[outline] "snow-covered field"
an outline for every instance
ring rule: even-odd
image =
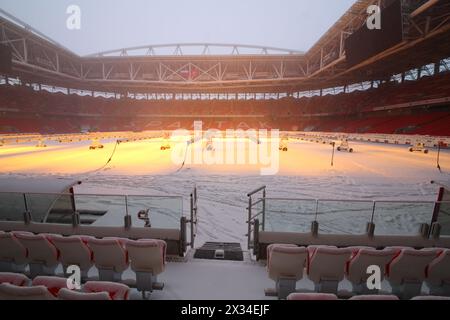
[[[437,151],[432,149],[429,154],[408,152],[408,146],[362,143],[350,143],[355,153],[336,152],[333,168],[330,164],[332,147],[328,145],[292,140],[288,142],[289,151],[279,153],[279,172],[275,175],[261,175],[261,166],[257,164],[219,164],[207,165],[187,163],[184,167],[172,161],[171,150],[160,151],[162,141],[146,140],[118,145],[111,162],[105,166],[115,147],[115,141],[104,141],[104,149],[89,150],[89,143],[84,142],[69,144],[49,143],[48,148],[37,148],[33,145],[12,145],[0,147],[0,176],[33,176],[50,175],[76,178],[84,182],[75,189],[77,194],[113,194],[179,196],[184,197],[181,209],[181,200],[171,199],[156,200],[151,206],[171,207],[175,213],[169,217],[173,223],[177,223],[177,212],[189,213],[189,195],[196,184],[198,188],[199,201],[197,246],[206,241],[228,241],[245,243],[247,193],[263,185],[267,185],[267,196],[274,198],[317,199],[350,199],[369,200],[367,203],[348,204],[340,202],[319,203],[319,211],[323,213],[317,217],[324,232],[362,232],[372,212],[373,200],[420,201],[435,201],[438,187],[429,183],[433,179],[450,185],[450,151],[441,151],[441,173],[436,168]],[[430,222],[432,205],[390,204],[380,203],[375,218],[379,232],[414,232],[419,222]],[[274,199],[267,202],[267,228],[275,230],[307,230],[315,216],[315,201],[287,201]],[[124,210],[118,199],[115,213],[103,218],[103,224],[121,223]],[[140,200],[136,200],[135,205],[128,209],[133,213],[138,209]],[[247,148],[256,142],[248,141]]]

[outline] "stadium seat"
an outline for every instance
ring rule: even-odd
[[[47,237],[43,235],[36,235],[19,232],[12,233],[17,237],[24,247],[28,250],[28,254],[31,278],[41,275],[53,275],[58,264],[59,253],[55,246],[51,243]]]
[[[112,300],[128,300],[130,288],[126,285],[119,283],[108,282],[94,281],[90,281],[85,284],[83,288],[85,293],[90,293],[107,292]]]
[[[387,267],[387,278],[392,288],[392,293],[403,299],[410,299],[415,296],[420,296],[423,281],[425,278],[425,273],[427,265],[437,256],[437,250],[425,250],[403,249],[398,256],[395,257]]]
[[[395,295],[357,295],[352,297],[348,300],[399,300],[399,298]]]
[[[34,278],[32,282],[33,287],[34,286],[45,286],[50,293],[55,297],[58,297],[59,291],[64,288],[67,288],[67,279],[65,278],[50,276],[39,276],[35,278]]]
[[[28,287],[16,286],[8,283],[0,284],[0,300],[55,300],[56,298],[49,292],[45,286],[40,286]]]
[[[76,236],[65,237],[59,236],[52,236],[51,240],[60,253],[60,260],[64,268],[65,273],[66,272],[66,268],[71,265],[76,265],[80,267],[82,279],[86,279],[89,271],[93,265],[93,254],[89,247],[83,240],[89,239],[85,237],[83,238]]]
[[[279,244],[272,244],[267,247],[267,270],[270,278],[276,282],[276,293],[279,299],[285,299],[291,293],[296,291],[296,282],[303,278],[304,271],[306,264],[308,253],[306,247],[299,247],[295,245]]]
[[[344,279],[345,269],[346,263],[350,258],[352,251],[349,249],[326,247],[318,247],[311,256],[308,266],[308,278],[315,283],[315,291],[323,293],[330,293],[337,294],[339,282]]]
[[[97,239],[93,238],[88,241],[89,247],[93,250],[94,263],[98,270],[99,274],[99,281],[121,282],[122,274],[129,266],[128,253],[117,239]]]
[[[450,297],[446,296],[433,296],[429,295],[431,296],[417,296],[410,299],[412,300],[450,300]]]
[[[13,272],[25,272],[25,267],[28,262],[28,254],[27,250],[20,242],[12,233],[6,233],[0,230],[0,271]]]
[[[1,273],[0,274],[0,284],[7,283],[17,286],[25,286],[29,283],[30,279],[26,276],[23,274],[15,273],[3,272]]]
[[[287,296],[287,300],[307,301],[310,300],[319,300],[323,301],[328,300],[338,300],[338,298],[335,294],[325,293],[292,293]]]
[[[450,249],[445,249],[440,252],[437,258],[432,261],[426,268],[426,282],[430,290],[430,295],[437,295],[450,296]]]
[[[64,288],[60,290],[58,295],[58,299],[63,300],[112,300],[110,296],[107,292],[100,292],[90,293],[75,291]]]
[[[165,270],[165,260],[167,243],[161,240],[146,240],[130,241],[132,240],[126,242],[126,247],[129,253],[131,264],[131,268],[136,274],[136,284],[138,291],[142,292],[143,297],[145,298],[146,292],[152,292],[157,282],[157,276]]]
[[[380,280],[382,281],[386,272],[386,267],[392,260],[395,257],[396,253],[393,249],[378,250],[366,248],[362,248],[352,257],[347,266],[346,277],[352,284],[354,293],[360,294],[377,293],[378,289],[369,290],[367,287],[367,279],[371,275],[367,273],[368,266],[378,266],[381,272],[380,275],[381,276]]]

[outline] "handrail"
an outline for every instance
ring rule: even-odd
[[[257,234],[261,225],[263,231],[265,228],[265,211],[266,203],[265,205],[266,197],[266,186],[263,186],[247,194],[248,200],[248,205],[247,209],[248,213],[248,217],[246,222],[248,226],[247,229],[247,245],[248,249],[253,248],[254,246],[254,240],[252,243],[252,234]],[[253,216],[252,211],[253,207],[262,202],[262,210]],[[255,201],[254,202],[252,197],[261,191],[263,196]],[[255,219],[260,216],[262,215],[262,220],[261,224]]]
[[[190,219],[185,221],[187,222],[185,223],[190,223],[190,237],[191,237],[189,245],[193,248],[194,248],[195,244],[196,230],[198,219],[197,220],[198,204],[197,187],[195,186],[192,193],[190,195]]]
[[[362,203],[373,203],[374,201],[378,203],[410,203],[414,204],[415,203],[419,204],[422,203],[426,204],[443,203],[450,203],[450,201],[440,201],[426,200],[422,201],[418,200],[371,200],[356,199],[354,200],[348,199],[325,199],[303,198],[285,198],[269,197],[265,197],[264,200],[287,201],[311,201],[317,202],[315,201],[324,202],[349,202]]]
[[[30,195],[38,195],[59,196],[87,196],[85,197],[94,196],[116,197],[125,197],[123,196],[132,197],[153,198],[172,198],[177,199],[184,198],[180,195],[181,196],[161,195],[143,195],[137,194],[139,195],[131,194],[82,194],[78,193],[74,194],[68,193],[55,193],[33,192],[14,192],[0,191],[0,195],[3,194],[14,194],[21,195],[25,194]]]
[[[254,190],[254,191],[251,192],[246,195],[249,197],[267,188],[265,187],[267,186],[263,186],[259,188]]]

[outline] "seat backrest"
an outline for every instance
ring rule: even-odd
[[[446,296],[417,296],[415,297],[414,297],[410,300],[450,300],[450,297]]]
[[[431,261],[427,267],[426,272],[426,276],[427,280],[426,281],[432,284],[436,285],[440,285],[445,282],[450,284],[450,249],[445,249],[441,251],[438,257]]]
[[[367,268],[372,265],[379,266],[381,271],[381,280],[383,280],[386,271],[386,267],[392,260],[395,257],[396,253],[394,250],[387,249],[383,250],[369,249],[360,249],[354,257],[350,261],[348,265],[347,274],[347,279],[354,283],[358,283],[365,282],[369,275],[367,272]]]
[[[100,292],[92,293],[80,292],[71,290],[64,288],[59,291],[58,298],[61,300],[112,300],[107,292]]]
[[[8,283],[3,283],[5,284],[0,284],[0,300],[55,300],[55,297],[49,292],[45,286],[24,287],[18,286],[13,285]]]
[[[273,244],[268,247],[267,252],[267,267],[270,278],[275,281],[281,278],[290,278],[300,280],[303,276],[308,254],[307,249],[303,247],[288,245]]]
[[[398,256],[396,256],[388,266],[387,271],[387,276],[389,280],[392,284],[402,284],[404,280],[413,281],[423,281],[425,278],[425,273],[427,265],[437,256],[437,250],[425,250],[403,249]]]
[[[50,293],[54,296],[57,297],[60,290],[64,288],[67,288],[67,279],[65,278],[50,276],[39,276],[35,278],[34,278],[32,282],[33,287],[34,286],[45,286]]]
[[[128,256],[127,252],[123,247],[118,240],[114,239],[92,239],[87,243],[93,252],[94,262],[97,268],[111,269],[117,272],[121,272],[128,268]]]
[[[28,277],[23,274],[5,272],[1,272],[3,273],[0,273],[0,284],[5,283],[14,284],[12,285],[19,286],[24,286],[28,284],[30,280]]]
[[[150,240],[143,240],[133,241],[131,240],[126,243],[126,247],[130,256],[131,266],[132,269],[137,272],[150,272],[154,275],[157,275],[163,272],[165,267],[165,259],[166,249],[167,245],[165,241],[159,240]]]
[[[86,293],[107,292],[112,300],[128,300],[130,288],[127,285],[120,283],[100,281],[90,281],[85,284],[83,289]]]
[[[296,300],[300,301],[315,300],[323,300],[321,301],[330,300],[338,300],[338,298],[335,294],[325,293],[290,293],[292,294],[288,295],[287,300]]]
[[[29,234],[21,233],[14,233],[14,234],[28,251],[28,257],[31,262],[38,262],[43,263],[48,266],[55,266],[58,262],[58,251],[54,245],[48,240],[46,236],[40,234],[38,235]]]
[[[344,278],[345,268],[346,263],[350,258],[352,252],[350,249],[340,248],[323,247],[319,247],[312,256],[311,260],[308,267],[308,276],[314,283],[318,283],[322,280],[340,281]]]
[[[358,295],[350,298],[349,300],[399,300],[399,298],[397,296],[393,295]]]
[[[14,235],[15,234],[2,232],[0,235],[0,261],[4,260],[13,262],[19,265],[27,263],[27,258],[28,254],[27,250]]]
[[[59,236],[53,236],[51,240],[60,253],[60,260],[65,267],[71,265],[77,265],[82,269],[86,269],[90,268],[93,264],[92,253],[89,247],[84,243],[80,237],[76,236],[65,237]]]

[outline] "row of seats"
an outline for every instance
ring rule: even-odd
[[[67,282],[66,278],[43,276],[39,276],[31,280],[23,274],[9,273],[0,273],[0,300],[53,300],[57,299],[64,300],[128,300],[130,289],[127,285],[119,283],[96,281],[89,281],[84,284],[80,290],[72,290],[68,288]]]
[[[23,273],[28,264],[31,278],[43,275],[54,275],[57,267],[61,263],[65,272],[68,266],[75,265],[80,268],[82,280],[86,280],[90,269],[94,266],[98,269],[99,281],[122,282],[122,274],[130,265],[136,276],[136,288],[143,293],[151,292],[157,284],[157,276],[164,271],[166,258],[166,242],[161,240],[145,239],[135,241],[121,238],[107,238],[99,239],[88,236],[75,236],[65,237],[60,235],[44,234],[34,234],[27,232],[6,232],[0,231],[0,271],[19,272]]]
[[[316,292],[337,294],[339,283],[345,278],[352,283],[354,294],[378,293],[378,289],[372,290],[367,287],[366,283],[369,276],[368,271],[368,266],[378,266],[381,272],[380,281],[386,278],[392,288],[392,293],[404,299],[408,299],[420,295],[423,281],[429,286],[431,295],[439,295],[450,296],[450,249],[430,248],[419,250],[407,247],[390,247],[380,250],[368,247],[359,247],[339,248],[332,246],[317,246],[301,247],[285,244],[273,244],[267,247],[267,268],[269,277],[276,282],[276,292],[279,298],[283,299],[296,290],[296,282],[302,279],[306,271],[307,276],[314,283]]]
[[[291,293],[287,298],[287,300],[296,301],[308,301],[315,300],[324,301],[339,300],[338,296],[334,294],[326,293]],[[366,301],[374,300],[390,301],[389,300],[395,301],[400,299],[394,295],[358,295],[350,298],[347,300],[368,300]],[[450,297],[440,296],[416,296],[410,300],[450,300]]]

